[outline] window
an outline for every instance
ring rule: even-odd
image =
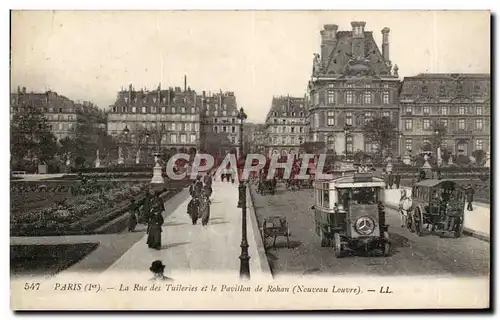
[[[405,130],[407,131],[411,131],[412,129],[412,119],[406,119],[405,122]]]
[[[164,107],[161,108],[161,113],[165,113],[166,112],[166,108]],[[134,110],[133,112],[135,112]]]
[[[353,124],[352,113],[353,112],[346,112],[346,125],[351,125]]]
[[[195,113],[195,107],[191,107],[191,113]]]
[[[430,130],[430,120],[428,119],[424,119],[423,122],[423,130]]]
[[[214,116],[218,116],[218,112],[216,109],[214,112]]]
[[[457,89],[457,94],[462,94],[463,90],[463,88],[462,84],[458,84]]]
[[[476,118],[475,123],[476,130],[483,130],[483,120],[481,119],[477,119]]]
[[[442,106],[441,109],[441,115],[446,115],[448,114],[448,110],[447,106]]]
[[[217,133],[218,133],[218,128],[216,125],[214,128],[214,132]]]
[[[383,91],[383,104],[389,104],[389,91]]]
[[[346,93],[346,104],[353,104],[353,91],[349,90]],[[352,84],[348,84],[347,86],[348,88],[352,88]]]
[[[61,108],[59,108],[59,113],[62,113],[63,111],[63,109]]]
[[[364,104],[371,104],[372,102],[372,93],[370,92],[365,92],[364,95]]]
[[[422,93],[425,94],[428,92],[428,87],[426,86],[422,86],[421,90],[422,88]]]
[[[191,131],[192,130],[191,125],[191,123],[186,123],[185,126],[185,131]]]
[[[235,126],[232,126],[231,128],[231,132],[234,133],[236,132],[236,130]]]
[[[236,138],[233,136],[231,136],[231,143],[234,144],[236,143]]]
[[[272,116],[273,114],[273,117],[276,117],[276,112],[273,112]]]
[[[186,140],[186,137],[187,139],[186,134],[181,134],[180,137],[180,142],[182,143],[184,143],[188,142]]]
[[[327,125],[330,126],[334,126],[335,124],[335,116],[333,111],[328,111],[327,114]]]
[[[227,115],[227,111],[225,110],[222,111],[222,116],[226,117]]]
[[[63,120],[63,116],[59,115],[58,116],[58,119],[56,120],[61,121]]]
[[[346,140],[347,144],[347,151],[348,153],[352,153],[353,151],[353,137],[351,136],[347,136]]]
[[[295,117],[296,113],[295,115],[295,112],[292,112],[292,117]]]
[[[423,140],[423,144],[425,145],[430,144],[430,140],[426,138]]]
[[[177,108],[173,107],[172,106],[171,111],[174,115],[176,113],[176,109]]]
[[[372,120],[373,114],[372,112],[365,112],[365,124]]]
[[[72,121],[73,120],[73,116],[71,115],[68,116],[68,121]]]
[[[299,127],[299,132],[302,133],[303,133],[303,127]]]
[[[465,119],[459,119],[458,122],[458,129],[461,130],[465,130]]]
[[[277,142],[277,137],[273,137],[273,144],[275,144],[276,146]]]
[[[412,139],[405,139],[405,149],[409,151],[413,150],[412,149]]]
[[[446,94],[446,90],[444,85],[440,85],[439,90],[440,97],[441,96],[445,96]]]
[[[412,107],[410,106],[406,106],[406,113],[407,115],[411,115],[412,113]]]
[[[127,104],[128,100],[128,97],[125,97],[125,101]]]
[[[227,127],[225,126],[222,127],[223,131],[223,132],[227,132]]]
[[[327,96],[327,100],[328,104],[334,104],[335,102],[335,92],[332,90],[328,90]]]
[[[483,107],[481,106],[477,106],[476,109],[476,115],[483,115]]]
[[[440,122],[443,127],[446,128],[448,127],[448,120],[446,119],[441,119]]]
[[[151,106],[151,113],[157,113],[157,109],[154,105],[152,108]]]
[[[475,149],[478,150],[483,150],[483,140],[481,139],[476,139],[475,142]]]
[[[195,143],[197,139],[196,138],[196,134],[191,134],[190,137],[190,143]]]
[[[465,115],[465,107],[463,106],[459,106],[459,115]]]
[[[304,115],[304,113],[302,112],[300,112],[300,117],[303,117]]]
[[[295,133],[295,127],[291,127],[291,133]]]
[[[430,108],[429,106],[425,106],[424,105],[423,110],[424,115],[428,115],[430,112]]]
[[[181,113],[185,113],[186,112],[185,107],[181,107]],[[181,139],[182,141],[182,138]]]
[[[385,110],[382,114],[382,117],[389,118],[390,118],[390,112],[386,111]]]

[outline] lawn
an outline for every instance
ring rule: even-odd
[[[10,246],[10,257],[11,255],[10,271],[11,275],[53,275],[66,269],[80,261],[98,247],[99,243],[83,243],[81,244],[40,245],[14,245]]]

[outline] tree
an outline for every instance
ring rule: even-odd
[[[223,156],[223,150],[230,148],[234,148],[234,146],[231,142],[229,138],[227,133],[219,132],[218,133],[214,132],[204,132],[203,135],[202,148],[205,152],[214,156]]]
[[[326,146],[326,143],[322,141],[317,141],[315,142],[305,142],[301,145],[301,149],[303,149],[305,153],[310,153],[317,154],[321,153],[325,150]]]
[[[474,150],[476,151],[472,152],[472,156],[476,159],[476,164],[479,165],[483,165],[486,159],[486,153],[482,150]]]
[[[441,150],[441,157],[444,163],[448,163],[451,156],[451,152],[447,149],[445,148]]]
[[[40,110],[29,105],[23,112],[15,114],[11,124],[11,154],[13,162],[19,162],[24,159],[29,161],[32,166],[35,161],[46,162],[54,158],[56,151],[56,139],[50,128],[45,117]]]
[[[447,128],[442,124],[438,122],[433,122],[432,127],[431,125],[432,133],[430,143],[432,149],[430,150],[436,152],[437,148],[441,146],[445,136],[447,132]]]
[[[364,136],[366,140],[373,143],[377,145],[377,152],[380,156],[385,152],[389,151],[393,145],[394,141],[397,141],[397,129],[396,123],[387,117],[376,117],[366,123],[363,128]]]

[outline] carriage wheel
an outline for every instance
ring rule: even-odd
[[[340,258],[342,255],[340,234],[338,233],[334,233],[334,238],[333,236],[335,253],[336,258]]]
[[[458,217],[454,219],[455,225],[454,237],[457,238],[461,237],[463,233],[464,224],[463,221],[463,217]]]
[[[387,257],[388,255],[389,257],[391,247],[389,234],[386,230],[383,234],[384,237],[383,238],[384,243],[383,248],[383,256]]]
[[[413,216],[412,214],[413,219],[412,224],[413,222],[416,232],[417,236],[421,236],[423,231],[423,215],[418,207],[414,212]]]

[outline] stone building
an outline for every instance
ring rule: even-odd
[[[200,144],[202,149],[211,149],[206,151],[211,153],[216,152],[220,157],[229,152],[237,154],[239,153],[240,122],[237,118],[238,112],[238,108],[236,98],[233,92],[221,92],[214,94],[210,93],[207,95],[204,91],[200,98],[203,104],[200,116],[201,130]]]
[[[400,97],[402,134],[400,138],[401,148],[410,154],[416,154],[422,151],[422,147],[430,142],[437,124],[446,128],[442,146],[447,149],[453,154],[470,156],[474,150],[483,150],[488,153],[490,149],[490,119],[491,113],[490,74],[420,74],[416,76],[404,78]]]
[[[38,108],[45,116],[53,134],[59,140],[75,134],[74,130],[80,121],[88,121],[94,128],[106,130],[106,113],[98,108],[90,102],[76,102],[64,96],[52,91],[42,92],[44,93],[34,92],[27,92],[25,87],[22,88],[18,87],[16,92],[11,94],[11,113],[10,118],[13,119],[14,114],[25,111],[27,107],[33,107]]]
[[[312,77],[309,83],[309,92],[310,98],[308,118],[309,130],[309,141],[324,143],[328,153],[333,153],[341,155],[346,153],[350,155],[359,150],[370,153],[375,151],[376,145],[363,137],[363,128],[366,122],[375,117],[380,116],[388,117],[397,124],[399,117],[398,94],[400,87],[397,65],[392,66],[389,53],[389,27],[381,30],[383,40],[380,50],[371,31],[365,31],[366,22],[353,21],[349,31],[339,31],[337,25],[330,24],[325,26],[321,33],[321,55],[315,53]],[[397,142],[392,148],[397,149]]]
[[[152,91],[143,90],[136,90],[130,85],[128,89],[119,91],[116,101],[108,110],[108,133],[117,139],[126,154],[122,156],[129,161],[135,157],[136,164],[141,161],[141,153],[150,157],[153,152],[159,152],[167,154],[173,154],[177,152],[183,152],[196,153],[199,148],[200,134],[200,113],[202,106],[202,101],[195,91],[185,86],[183,90],[179,87],[164,89],[159,85],[157,89]]]
[[[265,151],[268,156],[275,154],[287,155],[299,153],[300,146],[306,139],[306,116],[307,110],[305,105],[306,101],[306,97],[300,97],[281,96],[277,97],[273,97],[271,108],[267,115],[265,124],[267,136],[266,140]]]

